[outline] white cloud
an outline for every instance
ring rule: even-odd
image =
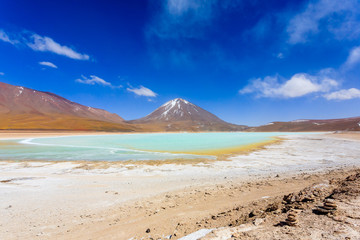
[[[152,97],[156,97],[158,94],[154,92],[148,88],[144,87],[145,86],[141,86],[138,88],[127,88],[127,91],[132,92],[137,95],[140,96]]]
[[[289,80],[279,77],[281,76],[268,76],[263,79],[259,78],[251,80],[249,84],[239,91],[240,94],[254,94],[258,97],[285,98],[292,98],[304,96],[313,93],[326,93],[321,96],[328,100],[345,100],[357,98],[360,98],[360,90],[356,88],[345,89],[334,91],[332,90],[339,86],[340,76],[344,76],[349,69],[350,68],[360,63],[360,45],[351,50],[345,63],[338,69],[329,68],[321,70],[318,74],[314,75],[303,73],[294,74]]]
[[[324,95],[324,97],[328,100],[348,100],[356,98],[360,98],[360,90],[355,88],[351,88],[349,89],[345,89],[337,91],[327,94]]]
[[[79,83],[91,85],[99,84],[98,85],[106,86],[114,88],[119,88],[123,86],[114,86],[109,82],[105,81],[105,80],[98,77],[94,75],[90,75],[90,77],[88,78],[82,75],[81,78],[82,79],[76,79],[75,81]]]
[[[193,67],[197,61],[199,51],[204,52],[200,54],[208,54],[216,43],[210,44],[205,42],[202,48],[195,47],[192,43],[195,40],[204,42],[207,33],[213,29],[215,21],[219,19],[224,12],[234,10],[238,11],[243,2],[242,0],[155,0],[149,1],[151,18],[145,29],[145,34],[150,53],[155,65],[159,66],[165,64],[181,65],[183,67]],[[210,51],[203,51],[206,47]]]
[[[170,14],[175,15],[182,15],[183,13],[188,11],[192,9],[197,9],[201,6],[201,2],[192,0],[168,0],[167,3],[167,10]]]
[[[360,23],[359,19],[360,11],[360,4],[358,0],[321,0],[309,3],[304,11],[293,17],[289,22],[287,29],[289,36],[289,43],[294,44],[306,42],[309,36],[309,35],[318,33],[323,27],[328,31],[334,34],[338,38],[357,38],[360,34]],[[340,24],[338,20],[340,16],[342,20]]]
[[[204,1],[200,0],[168,0],[166,1],[160,1],[160,10],[154,17],[148,29],[148,37],[156,37],[160,39],[167,39],[188,38],[188,39],[201,37],[202,33],[201,29],[210,21],[213,15],[214,8],[214,4],[217,0]]]
[[[239,9],[239,6],[244,2],[240,0],[163,0],[153,0],[153,4],[156,11],[152,12],[153,16],[151,21],[147,28],[147,37],[151,39],[154,37],[160,40],[169,40],[202,38],[205,31],[213,26],[212,23],[214,19],[219,18],[221,11],[232,9]]]
[[[30,48],[35,51],[50,52],[70,58],[78,60],[88,60],[90,59],[89,55],[80,53],[76,51],[70,47],[62,45],[58,43],[51,38],[46,36],[41,36],[35,33],[27,32],[29,31],[24,31],[20,33],[15,33],[17,34],[11,33],[12,34],[7,33],[0,28],[0,40],[10,43],[13,45],[21,45],[26,46]]]
[[[351,50],[349,55],[346,61],[343,66],[347,68],[350,68],[359,63],[360,63],[360,46],[356,46],[358,47],[355,47]]]
[[[6,74],[4,72],[0,72],[0,76],[2,76]]]
[[[7,42],[14,45],[16,42],[17,41],[11,40],[8,35],[8,34],[1,29],[0,30],[0,40],[6,42]]]
[[[282,59],[284,58],[284,54],[280,52],[280,53],[277,54],[277,58]]]
[[[259,97],[282,98],[292,98],[301,97],[313,93],[323,92],[327,92],[339,85],[337,81],[327,76],[330,71],[331,70],[327,69],[322,71],[317,75],[311,75],[303,73],[299,73],[292,76],[291,78],[280,83],[280,78],[282,77],[276,76],[272,77],[268,76],[263,79],[259,78],[254,80],[248,85],[244,88],[239,91],[240,95],[241,94],[255,93]]]
[[[50,62],[42,61],[44,62],[39,62],[40,65],[47,66],[53,68],[58,68],[56,65]]]
[[[35,34],[33,34],[30,41],[26,43],[29,47],[35,51],[50,52],[56,53],[56,54],[65,56],[73,59],[82,60],[89,60],[89,56],[88,55],[79,53],[69,47],[61,45],[50,38],[45,36],[45,37]]]

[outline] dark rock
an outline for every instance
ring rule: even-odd
[[[254,210],[250,212],[249,215],[250,219],[252,217],[261,215],[263,212],[264,211],[258,210]]]
[[[274,204],[269,204],[266,209],[265,212],[271,212],[275,211],[279,209],[279,204],[277,203],[272,203]]]
[[[313,210],[313,214],[314,213],[318,215],[325,215],[329,213],[332,213],[336,210],[331,210],[323,208],[323,207],[320,206],[316,208]]]

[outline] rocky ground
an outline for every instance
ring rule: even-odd
[[[236,215],[237,217],[229,223],[227,227],[223,227],[217,228],[210,233],[199,239],[203,240],[218,239],[303,239],[360,239],[360,171],[343,178],[332,178],[326,183],[312,185],[298,192],[288,194],[281,197],[275,198],[271,201],[265,200],[251,203],[252,209],[249,213],[250,207],[238,207],[203,220],[198,224],[206,224],[206,222],[219,218],[231,218],[226,216]],[[248,212],[240,210],[245,208]]]

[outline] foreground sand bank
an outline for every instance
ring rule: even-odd
[[[360,143],[353,139],[336,138],[332,135],[322,136],[291,136],[285,141],[248,154],[232,157],[231,161],[178,165],[169,164],[160,166],[142,165],[107,165],[103,167],[85,167],[78,163],[70,162],[57,163],[35,162],[0,162],[0,225],[0,239],[91,239],[105,239],[154,238],[171,236],[173,240],[204,228],[208,229],[227,225],[241,218],[236,212],[244,214],[252,209],[254,204],[270,203],[274,199],[288,193],[298,191],[311,184],[327,184],[329,179],[342,177],[359,165]],[[335,169],[344,169],[330,172]]]

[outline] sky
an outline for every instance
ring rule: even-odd
[[[360,116],[360,0],[279,0],[275,1],[247,0],[137,0],[133,1],[55,0],[0,0],[0,81],[11,84],[54,93],[78,103],[107,110],[116,113],[128,121],[145,116],[169,100],[181,97],[213,113],[228,122],[255,126],[274,121],[287,121],[299,119],[324,119]]]

